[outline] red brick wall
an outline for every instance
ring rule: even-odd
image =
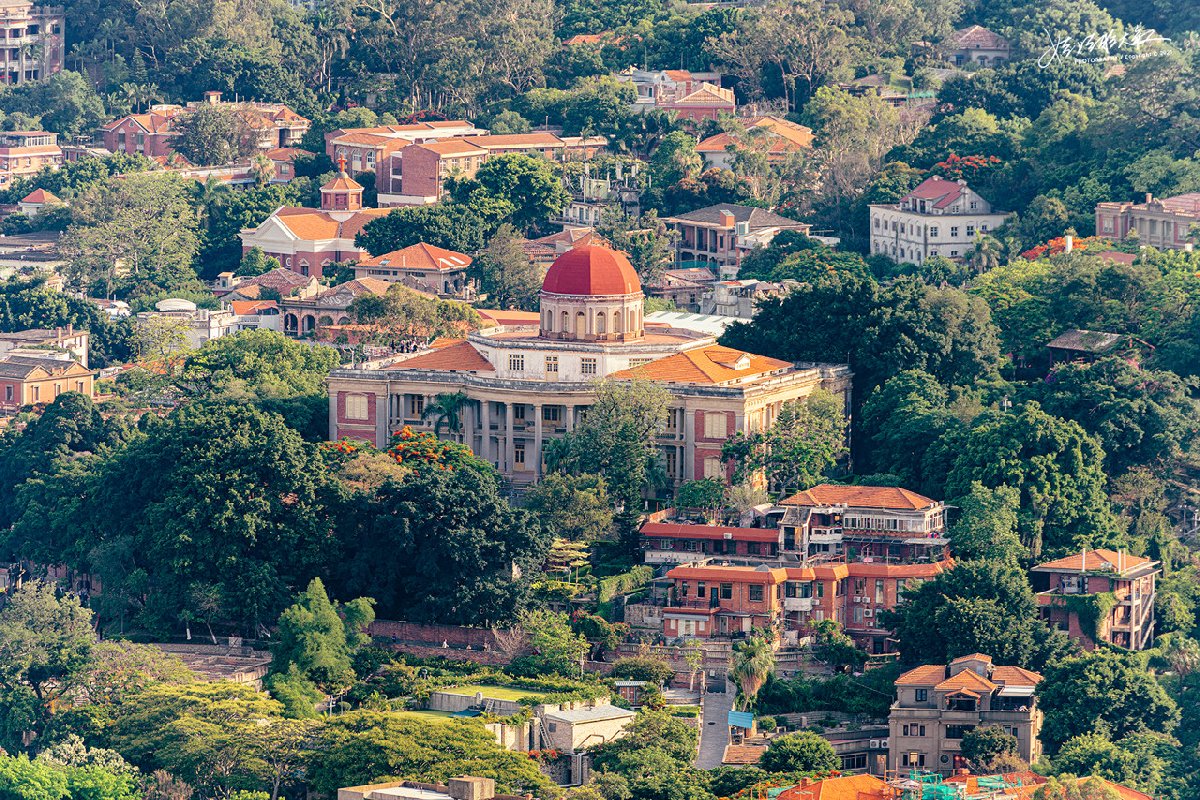
[[[427,197],[440,195],[440,181],[438,175],[439,155],[415,145],[401,150],[403,163],[402,193],[406,195]]]

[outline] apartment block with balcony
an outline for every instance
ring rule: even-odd
[[[45,78],[61,71],[64,65],[64,6],[36,6],[29,0],[0,0],[0,84],[15,86]]]
[[[923,665],[904,673],[896,682],[897,694],[889,715],[889,770],[920,769],[949,774],[968,766],[960,753],[962,737],[969,731],[982,726],[999,726],[1018,740],[1017,755],[1026,762],[1033,762],[1041,756],[1040,733],[1043,717],[1036,700],[1036,687],[1043,677],[1037,673],[1013,666],[994,666],[991,656],[975,653],[955,659],[948,665]]]
[[[63,162],[63,155],[57,141],[57,134],[41,131],[16,131],[0,133],[0,187],[5,187],[20,178],[34,175],[46,167],[57,169]]]
[[[1031,571],[1041,616],[1051,625],[1061,630],[1090,650],[1102,642],[1133,650],[1143,650],[1153,645],[1155,618],[1156,577],[1161,572],[1159,562],[1118,551],[1097,548],[1037,565]]]
[[[783,593],[782,588],[787,579],[787,572],[779,568],[734,566],[681,566],[668,571],[667,578],[673,581],[668,602],[663,611],[663,632],[666,637],[704,638],[745,635],[755,628],[764,628],[776,621],[782,606]]]

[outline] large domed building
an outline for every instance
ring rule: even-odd
[[[462,391],[474,402],[466,405],[462,430],[454,434],[516,483],[534,483],[541,477],[544,442],[572,429],[581,410],[591,404],[596,380],[648,380],[666,385],[674,399],[660,442],[668,475],[676,482],[704,477],[729,477],[720,459],[721,444],[736,432],[758,430],[772,423],[784,403],[804,397],[821,387],[849,398],[851,374],[844,365],[800,365],[720,346],[713,335],[646,320],[641,282],[625,254],[603,246],[585,245],[559,255],[544,277],[538,313],[500,312],[492,316],[496,323],[461,339],[438,340],[425,350],[376,369],[338,369],[329,378],[331,439],[358,438],[382,446],[403,426],[432,428],[434,420],[422,420],[422,413],[437,395]]]

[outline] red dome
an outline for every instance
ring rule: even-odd
[[[637,274],[624,253],[596,245],[587,245],[574,248],[558,257],[548,270],[541,291],[553,294],[603,296],[636,294],[641,291],[641,284]]]

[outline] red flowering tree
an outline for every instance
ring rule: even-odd
[[[963,157],[951,153],[947,159],[935,164],[933,172],[954,180],[964,179],[969,181],[988,171],[994,169],[1001,163],[1001,159],[995,156],[972,155]]]

